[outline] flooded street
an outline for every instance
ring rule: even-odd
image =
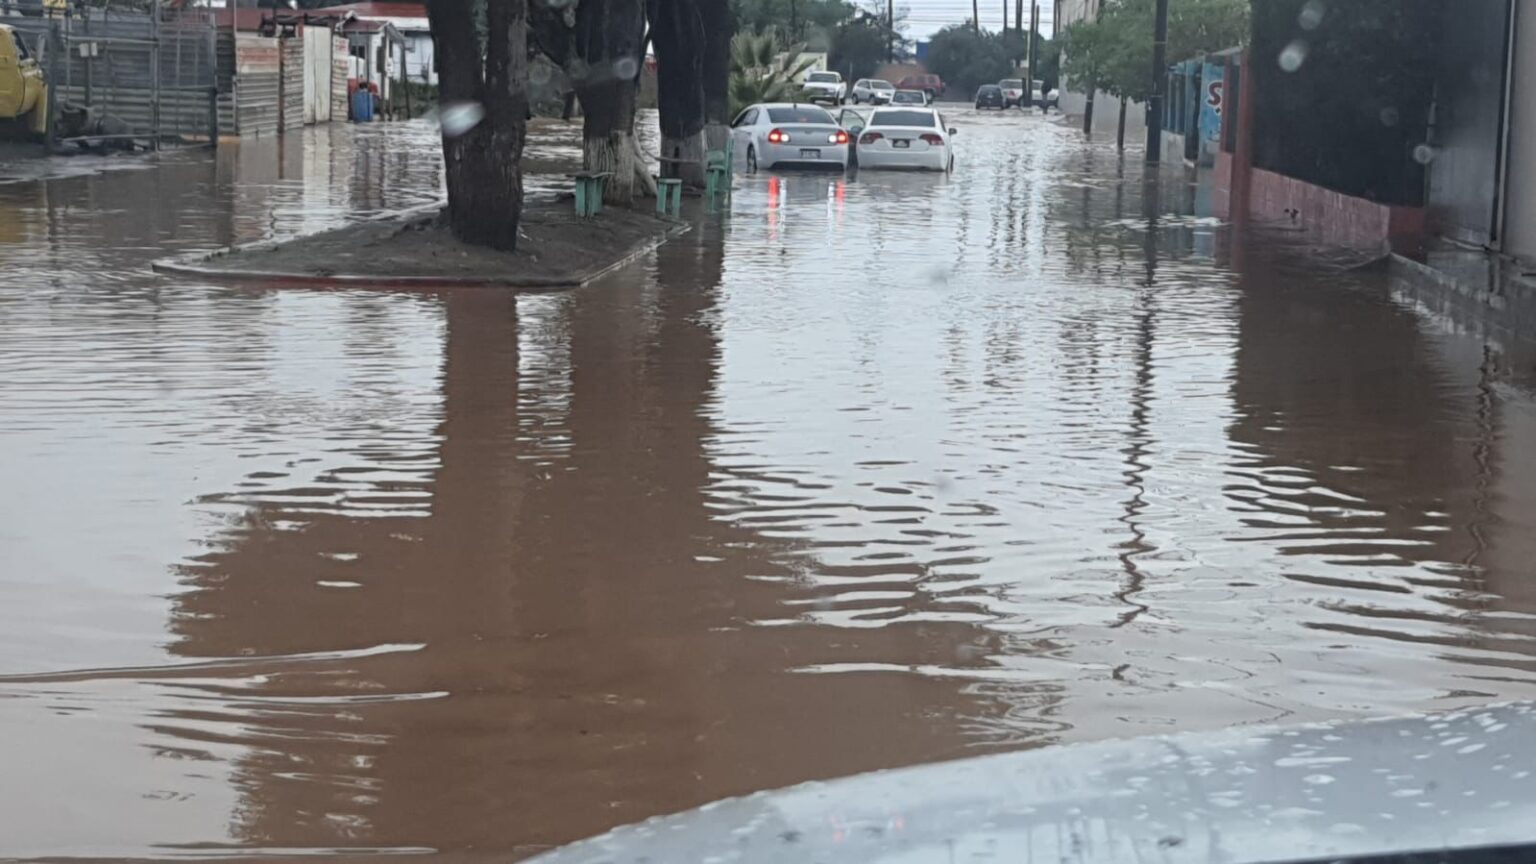
[[[1156,207],[1144,207],[1140,166],[1046,118],[958,110],[955,174],[741,175],[730,220],[702,225],[630,268],[577,292],[319,290],[199,284],[150,273],[153,258],[306,231],[435,200],[441,180],[435,131],[418,124],[331,129],[104,174],[0,185],[0,823],[0,858],[440,855],[455,860],[520,858],[615,825],[802,780],[1062,742],[1461,707],[1536,694],[1536,349],[1480,330],[1281,231],[1245,238],[1195,211],[1204,192],[1164,178]]]

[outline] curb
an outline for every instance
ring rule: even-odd
[[[1387,274],[1394,283],[1417,295],[1417,299],[1428,304],[1432,312],[1503,340],[1511,338],[1529,344],[1536,336],[1536,285],[1517,262],[1497,262],[1490,258],[1486,272],[1454,273],[1394,253],[1387,260]]]
[[[468,287],[497,287],[539,290],[569,289],[583,287],[638,260],[670,240],[691,230],[687,223],[676,223],[620,258],[601,267],[558,277],[517,278],[433,276],[399,276],[346,273],[321,274],[268,270],[227,270],[203,265],[237,252],[274,250],[289,242],[346,227],[341,226],[312,234],[301,234],[234,245],[209,252],[155,260],[150,264],[153,272],[169,275],[201,278],[213,281],[262,282],[283,285],[396,288],[409,289]],[[370,216],[351,224],[409,218],[440,210],[443,204],[439,202]]]

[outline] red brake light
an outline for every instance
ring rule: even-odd
[[[883,134],[876,132],[865,132],[859,139],[859,144],[871,144],[883,138]]]
[[[925,133],[920,136],[921,140],[933,146],[943,146],[944,142],[942,137],[939,135],[931,133]]]
[[[768,133],[767,140],[771,143],[780,144],[789,143],[790,137],[787,133],[779,129],[773,129]]]
[[[839,130],[831,136],[831,143],[838,144],[845,144],[849,143],[850,138],[847,132],[843,130]]]

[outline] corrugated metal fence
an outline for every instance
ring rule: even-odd
[[[42,50],[57,107],[68,103],[90,107],[119,118],[127,127],[127,134],[153,139],[172,137],[207,139],[211,131],[215,80],[213,24],[204,11],[163,15],[157,26],[148,13],[88,10],[62,17],[11,17],[6,21]]]
[[[299,129],[304,123],[305,107],[305,94],[304,43],[300,35],[280,38],[281,64],[279,130]]]
[[[236,83],[235,90],[238,134],[245,136],[275,133],[279,128],[279,109],[281,90],[281,55],[278,38],[250,33],[238,33],[235,41]]]

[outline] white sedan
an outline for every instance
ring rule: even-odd
[[[858,162],[862,169],[883,168],[909,168],[947,171],[953,169],[952,139],[957,130],[946,127],[943,118],[936,109],[913,107],[875,109],[859,135],[857,143]]]
[[[760,168],[846,168],[852,139],[847,131],[841,128],[829,112],[819,106],[789,103],[754,104],[741,112],[732,124],[734,151],[745,159],[748,172]]]

